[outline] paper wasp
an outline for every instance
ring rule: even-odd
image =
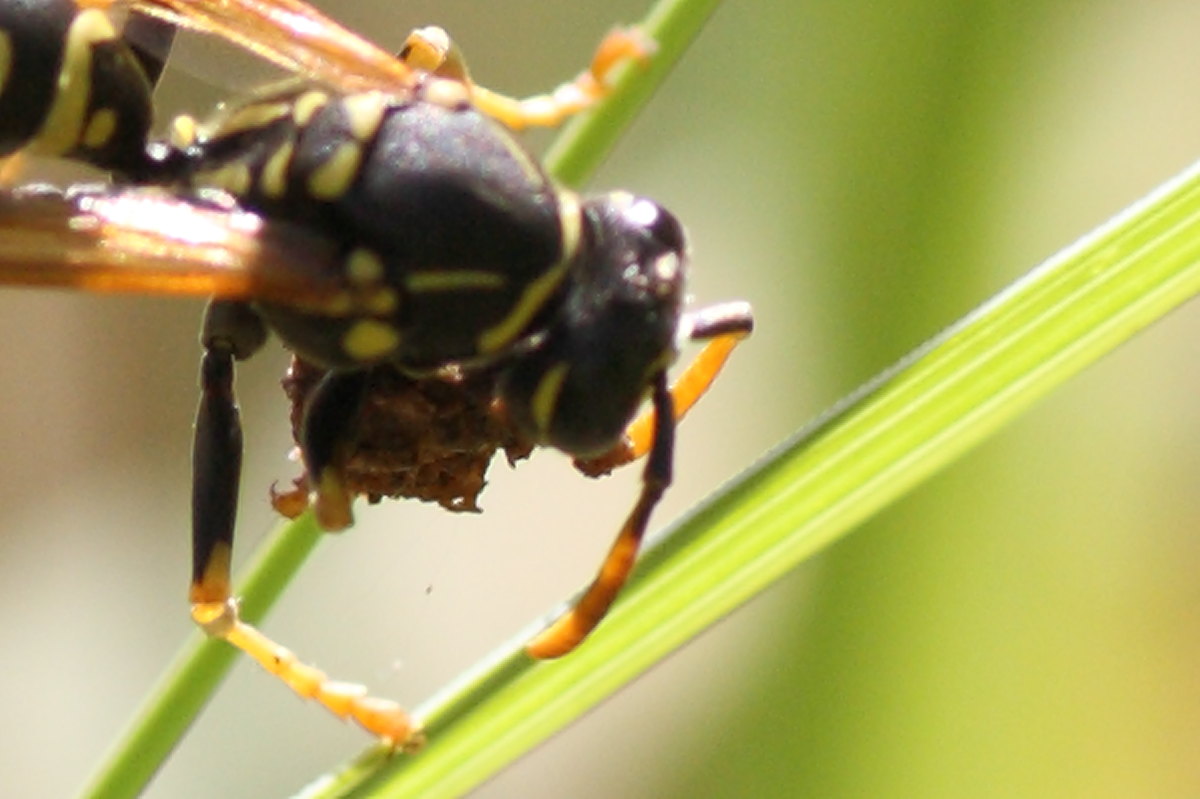
[[[291,515],[310,507],[326,530],[348,527],[355,495],[417,497],[456,510],[474,510],[484,471],[498,448],[515,460],[542,444],[574,455],[581,470],[594,475],[647,455],[641,491],[596,579],[579,600],[527,647],[535,658],[570,652],[601,621],[631,570],[651,512],[671,480],[674,423],[709,386],[734,345],[752,328],[749,308],[741,302],[684,312],[685,236],[679,223],[656,203],[622,192],[584,198],[555,184],[509,133],[530,125],[553,125],[599,101],[617,64],[652,57],[653,45],[633,30],[616,30],[603,41],[587,71],[550,94],[516,101],[473,82],[460,53],[437,27],[415,30],[398,55],[390,55],[296,0],[16,0],[0,4],[0,154],[32,153],[81,161],[110,172],[110,182],[57,188],[35,185],[0,190],[0,283],[211,298],[202,333],[201,395],[194,441],[192,617],[205,631],[248,653],[297,692],[398,746],[415,746],[420,729],[398,705],[329,679],[239,619],[229,580],[243,438],[233,390],[234,363],[255,353],[272,331],[297,355],[286,382],[305,473],[294,491],[275,495],[276,508]],[[207,123],[177,118],[167,139],[152,137],[152,91],[177,27],[217,36],[292,71],[293,78],[222,106]],[[671,387],[666,372],[686,339],[707,344]]]

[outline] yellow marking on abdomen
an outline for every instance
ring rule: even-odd
[[[495,352],[511,342],[521,331],[541,308],[566,275],[568,262],[564,261],[547,271],[528,285],[507,317],[481,334],[478,344],[481,353],[486,354]]]
[[[350,186],[357,175],[361,160],[361,148],[356,142],[342,142],[330,156],[310,173],[308,181],[309,193],[313,198],[325,200],[334,200],[341,196]]]
[[[85,117],[91,89],[92,48],[95,44],[116,39],[116,32],[105,13],[97,9],[88,9],[80,12],[72,22],[68,31],[62,64],[59,71],[54,100],[40,130],[30,141],[29,150],[43,155],[62,155],[79,144],[85,124]]]
[[[465,290],[495,290],[503,288],[506,283],[505,277],[499,273],[480,270],[448,270],[415,271],[405,277],[405,286],[414,293],[437,292]]]
[[[288,172],[294,149],[294,143],[290,139],[278,147],[267,160],[264,165],[259,177],[260,189],[265,196],[273,198],[280,198],[286,193]]]
[[[297,126],[304,127],[310,122],[312,118],[330,99],[327,93],[317,90],[311,90],[301,95],[294,102],[292,108],[293,119]]]

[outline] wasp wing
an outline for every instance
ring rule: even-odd
[[[274,302],[318,310],[329,305],[340,292],[340,254],[331,242],[289,224],[273,222],[239,208],[221,195],[187,198],[156,188],[92,187],[61,192],[44,186],[0,191],[0,285],[54,287],[94,291],[209,297]]]
[[[307,4],[296,0],[130,0],[129,6],[142,13],[164,19],[178,26],[218,36],[288,70],[339,89],[354,91],[374,89],[398,93],[411,87],[415,81],[414,72],[394,56],[335,22]]]

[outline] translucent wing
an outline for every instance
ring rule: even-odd
[[[0,285],[57,287],[96,291],[262,300],[318,309],[327,306],[339,292],[340,256],[331,242],[287,224],[272,222],[228,204],[177,197],[162,189],[102,187],[64,193],[42,188],[0,191]]]
[[[411,87],[415,79],[413,71],[391,54],[333,21],[312,7],[298,0],[130,0],[129,5],[137,11],[164,19],[179,26],[219,36],[289,70],[340,89],[351,90],[377,89],[395,93]]]

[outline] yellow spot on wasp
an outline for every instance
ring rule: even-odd
[[[338,198],[347,190],[357,175],[361,159],[361,148],[356,142],[342,142],[326,160],[315,168],[309,175],[308,186],[310,195],[316,199],[331,200]]]
[[[197,185],[219,188],[238,196],[242,196],[248,193],[252,182],[249,168],[246,164],[239,162],[234,162],[215,169],[197,173],[193,182]]]
[[[560,283],[566,274],[568,261],[563,261],[550,269],[527,286],[510,313],[498,324],[484,331],[479,340],[480,353],[486,354],[495,352],[510,343],[529,322]]]
[[[400,334],[390,325],[376,320],[364,319],[354,323],[342,338],[342,349],[356,360],[367,362],[379,359],[395,351],[400,343]]]
[[[544,434],[548,431],[569,366],[566,362],[556,364],[547,370],[535,389],[531,398],[531,411],[532,419],[538,431]]]
[[[381,315],[386,315],[394,313],[398,306],[399,302],[398,294],[394,289],[388,288],[380,288],[370,294],[366,301],[366,308],[373,313]]]
[[[88,9],[80,12],[72,22],[67,34],[63,58],[58,77],[54,100],[41,128],[30,142],[29,149],[37,154],[60,155],[77,146],[82,135],[91,88],[92,49],[95,44],[117,38],[115,30],[104,12],[97,9]]]
[[[504,276],[499,273],[479,270],[438,270],[414,272],[405,277],[405,286],[414,293],[471,290],[494,290],[503,288],[506,282]]]
[[[11,38],[7,32],[0,30],[0,94],[2,94],[11,72],[13,50]]]
[[[117,114],[112,108],[102,108],[95,111],[90,118],[82,134],[82,142],[85,147],[92,149],[100,149],[108,143],[116,129],[117,123]]]
[[[264,164],[259,180],[262,193],[268,197],[279,198],[286,193],[288,172],[295,145],[289,140],[280,145]]]
[[[211,137],[220,136],[228,136],[243,132],[262,129],[279,120],[286,118],[293,110],[290,104],[282,102],[251,103],[235,109],[226,116],[218,120],[213,129],[207,134]]]
[[[357,140],[365,142],[373,137],[381,124],[388,102],[384,94],[380,92],[372,91],[347,96],[342,101],[343,108],[347,116],[349,126],[352,134]]]
[[[347,257],[345,266],[347,275],[351,282],[360,285],[369,284],[381,280],[384,274],[384,268],[381,260],[377,254],[367,248],[356,248]]]
[[[169,134],[170,143],[175,147],[181,149],[191,146],[197,140],[198,126],[196,119],[189,115],[180,115],[171,120]]]
[[[329,96],[324,92],[317,90],[310,90],[298,97],[292,107],[292,115],[296,125],[303,127],[307,125],[315,114],[328,102]]]

